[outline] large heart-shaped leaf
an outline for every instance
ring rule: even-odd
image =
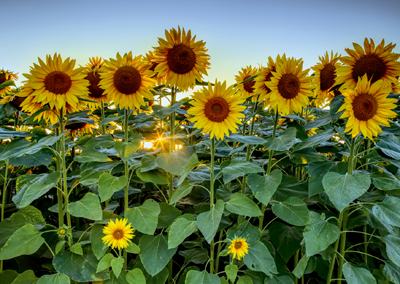
[[[158,203],[152,199],[147,199],[142,205],[137,207],[131,208],[127,208],[125,211],[125,216],[128,220],[128,223],[131,223],[132,227],[142,233],[146,234],[153,235],[157,227],[158,217],[160,213],[160,207]]]
[[[255,197],[264,204],[267,206],[271,198],[280,184],[282,180],[282,172],[277,169],[270,173],[270,175],[266,174],[265,176],[262,176],[255,174],[248,176],[247,182]]]
[[[68,210],[72,216],[79,217],[81,217],[93,220],[102,220],[102,211],[99,199],[94,193],[88,192],[82,199],[78,201],[69,203],[68,206]]]
[[[309,212],[306,204],[302,200],[297,197],[291,197],[283,202],[278,202],[273,204],[272,209],[273,213],[281,219],[293,225],[300,226],[306,226],[309,222]]]
[[[222,216],[224,209],[224,202],[221,200],[217,200],[216,204],[214,206],[210,211],[204,212],[198,215],[197,218],[197,226],[202,234],[204,235],[205,239],[208,243],[211,243],[218,229]]]
[[[233,213],[240,215],[252,217],[255,217],[262,216],[262,213],[256,203],[246,196],[244,194],[236,192],[237,193],[234,193],[229,201],[226,205],[226,209]]]
[[[98,189],[101,200],[101,202],[103,202],[111,198],[114,193],[122,189],[126,184],[128,180],[126,176],[117,177],[113,176],[106,172],[100,175],[98,182]]]

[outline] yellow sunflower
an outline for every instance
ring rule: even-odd
[[[389,83],[397,83],[396,76],[400,76],[400,62],[396,60],[400,57],[400,54],[393,53],[392,51],[396,45],[391,43],[385,46],[384,40],[375,48],[374,40],[370,39],[370,43],[366,37],[364,43],[364,49],[359,45],[353,42],[354,50],[346,48],[345,50],[350,56],[341,57],[340,61],[346,65],[340,66],[337,70],[338,77],[336,78],[337,84],[343,84],[340,89],[353,89],[356,85],[359,79],[366,74],[369,80],[373,83],[381,79]]]
[[[301,112],[302,108],[307,106],[309,102],[308,96],[312,96],[310,77],[307,76],[309,69],[303,70],[303,64],[302,60],[297,60],[293,58],[288,58],[282,57],[280,61],[276,65],[276,72],[272,72],[271,81],[265,83],[267,87],[271,90],[269,97],[271,107],[283,115],[287,115],[293,112]]]
[[[200,128],[204,128],[203,132],[210,133],[211,140],[214,136],[218,139],[223,139],[225,134],[229,137],[229,130],[233,133],[237,133],[237,128],[236,124],[241,124],[239,118],[245,115],[241,113],[246,107],[241,105],[245,100],[239,96],[234,96],[235,90],[232,85],[226,89],[226,82],[221,83],[216,80],[214,88],[209,82],[208,88],[204,87],[198,92],[194,92],[193,97],[194,101],[190,102],[193,106],[187,111],[189,115],[193,115],[189,120],[194,123],[194,127]]]
[[[30,95],[32,98],[31,102],[40,104],[42,106],[48,104],[50,108],[58,111],[69,108],[73,112],[79,108],[80,102],[78,97],[86,98],[88,94],[88,88],[89,82],[83,78],[86,76],[82,73],[82,68],[78,68],[74,69],[76,60],[71,60],[68,57],[64,62],[59,54],[55,53],[53,57],[49,55],[46,56],[46,64],[39,57],[38,59],[40,66],[34,63],[34,67],[31,69],[30,74],[23,74],[27,79],[25,86],[34,90]],[[29,106],[25,104],[27,111]]]
[[[314,90],[314,95],[316,98],[315,102],[317,107],[323,107],[325,104],[330,102],[335,96],[334,91],[329,91],[335,84],[336,75],[336,71],[340,64],[338,61],[340,57],[337,52],[334,56],[332,50],[330,58],[327,51],[324,57],[319,56],[320,62],[310,68],[315,71],[315,76],[313,80],[315,89]]]
[[[195,41],[196,36],[192,37],[190,29],[187,34],[183,28],[182,31],[178,25],[178,31],[172,28],[169,33],[166,29],[165,34],[166,40],[159,38],[158,42],[159,46],[155,48],[155,63],[159,63],[153,70],[158,73],[158,77],[163,78],[164,82],[171,85],[175,85],[180,89],[184,91],[194,87],[196,83],[196,79],[202,81],[202,75],[208,75],[206,70],[210,64],[209,61],[210,57],[206,53],[205,42],[201,41]]]
[[[99,103],[94,103],[88,102],[89,108],[93,110],[101,107],[101,102],[108,102],[107,94],[104,93],[104,89],[99,86],[100,80],[100,73],[105,72],[103,68],[105,64],[101,57],[93,57],[88,59],[90,63],[86,64],[86,67],[83,72],[86,76],[85,75],[85,79],[90,82],[89,87],[88,99]]]
[[[252,79],[244,83],[240,83],[251,77],[255,76],[260,70],[254,67],[253,69],[251,65],[250,66],[246,66],[246,68],[241,68],[241,71],[239,71],[239,75],[235,75],[235,79],[238,84],[236,88],[239,90],[238,95],[241,95],[245,100],[249,97],[251,97],[256,94],[255,89],[256,91],[255,84],[256,83],[255,79]]]
[[[16,88],[7,93],[3,98],[0,98],[0,104],[5,104],[9,103],[14,107],[19,110],[21,110],[21,106],[20,108],[21,103],[25,100],[25,97],[21,97],[19,93],[20,93],[21,89],[20,88]]]
[[[246,238],[234,238],[236,239],[232,240],[230,246],[228,247],[229,249],[228,253],[233,255],[233,258],[240,260],[246,255],[244,254],[248,254],[248,250],[249,246],[247,242],[246,243]]]
[[[106,236],[102,237],[103,242],[114,249],[115,248],[119,249],[123,249],[129,246],[129,243],[134,236],[133,234],[134,230],[131,226],[131,223],[127,224],[127,219],[116,219],[116,223],[111,219],[108,224],[103,228],[103,232]]]
[[[14,81],[18,79],[17,73],[13,73],[13,72],[8,70],[0,69],[0,85],[6,82],[7,81]],[[2,97],[7,94],[5,93],[11,90],[11,87],[2,87],[4,88],[0,88],[0,98],[2,98]]]
[[[373,139],[373,136],[377,136],[382,131],[379,125],[389,127],[388,118],[393,118],[397,116],[395,112],[392,111],[396,106],[397,99],[386,98],[390,92],[390,86],[386,84],[383,80],[379,80],[371,84],[371,80],[368,80],[367,73],[358,81],[354,90],[350,89],[344,90],[343,95],[345,98],[344,103],[338,111],[345,110],[341,117],[342,118],[348,117],[345,132],[351,131],[352,138],[357,136],[360,132],[366,137]]]
[[[105,90],[104,94],[108,95],[110,102],[112,99],[117,107],[118,105],[120,109],[126,108],[134,109],[135,107],[139,109],[141,105],[145,105],[144,97],[150,100],[154,98],[150,90],[151,86],[155,85],[155,80],[151,78],[152,72],[146,69],[141,60],[141,55],[137,56],[133,59],[132,52],[125,53],[123,57],[117,52],[116,59],[105,60],[106,66],[102,67],[108,72],[100,73],[101,80],[99,86]]]
[[[72,136],[79,135],[84,135],[85,133],[89,134],[93,133],[92,128],[94,125],[84,122],[71,122],[73,123],[68,122],[65,126],[66,131],[67,130],[70,130],[70,132]]]

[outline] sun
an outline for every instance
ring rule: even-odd
[[[206,69],[209,69],[209,62],[210,58],[205,47],[206,42],[200,41],[195,41],[196,36],[192,37],[190,29],[186,34],[185,29],[181,29],[178,25],[178,30],[172,28],[169,32],[165,29],[165,34],[166,40],[159,38],[158,43],[159,43],[159,47],[154,47],[155,53],[154,63],[157,63],[154,70],[157,74],[157,77],[162,78],[164,83],[175,85],[180,89],[184,91],[194,87],[197,81],[195,80],[202,81],[203,75],[208,75]]]
[[[353,42],[354,50],[346,48],[345,50],[349,56],[341,57],[340,61],[345,65],[339,67],[337,70],[338,77],[336,78],[337,84],[343,84],[340,89],[351,89],[355,87],[359,79],[363,77],[366,74],[369,80],[373,83],[381,79],[386,82],[395,84],[399,82],[397,79],[400,74],[400,63],[398,59],[400,55],[392,52],[396,45],[391,43],[385,46],[384,39],[376,48],[373,40],[365,38],[364,45],[364,49],[356,43]]]
[[[239,71],[239,75],[235,75],[235,79],[237,83],[238,95],[245,99],[252,97],[256,94],[255,89],[256,91],[255,84],[256,83],[255,78],[243,83],[242,82],[258,74],[259,70],[260,69],[254,68],[250,65],[251,66],[246,66],[246,68],[241,68],[241,71]],[[257,99],[256,97],[252,99]]]
[[[280,61],[276,65],[276,71],[272,73],[271,81],[265,83],[267,87],[271,90],[269,97],[270,101],[270,106],[283,115],[287,115],[293,112],[300,113],[303,107],[307,107],[309,100],[308,96],[312,96],[310,77],[307,75],[310,69],[303,70],[303,61],[292,58],[288,58],[282,57]]]
[[[388,120],[388,118],[393,118],[398,115],[392,109],[396,108],[396,99],[387,98],[390,92],[390,85],[387,85],[383,80],[379,80],[371,84],[371,80],[368,80],[367,73],[357,83],[355,89],[345,89],[343,93],[344,98],[344,103],[338,111],[345,110],[341,117],[342,118],[348,117],[345,131],[350,132],[353,138],[357,136],[360,132],[365,136],[371,139],[375,136],[382,132],[380,125],[390,127]]]
[[[112,247],[112,249],[117,248],[118,250],[123,249],[129,246],[129,243],[134,236],[133,234],[134,230],[131,226],[131,223],[127,224],[127,219],[116,219],[116,223],[111,219],[108,224],[103,229],[103,233],[106,235],[102,239],[105,244]]]
[[[86,68],[84,69],[85,79],[89,81],[89,85],[88,90],[89,88],[88,99],[98,103],[89,102],[87,103],[90,109],[94,110],[101,107],[102,102],[107,103],[109,102],[107,94],[105,94],[104,89],[99,86],[100,80],[100,73],[105,72],[104,68],[105,64],[104,60],[100,57],[92,57],[88,59],[90,63],[86,64]]]
[[[189,115],[194,115],[188,119],[195,124],[193,125],[199,129],[203,128],[204,133],[210,133],[210,138],[223,139],[226,134],[229,138],[229,130],[233,133],[237,133],[237,128],[236,124],[242,124],[239,118],[244,117],[243,111],[246,107],[241,105],[245,100],[239,96],[235,95],[235,90],[232,85],[226,89],[226,82],[221,83],[216,80],[214,88],[209,82],[207,89],[206,87],[193,94],[193,101],[189,102],[194,106],[187,111]]]
[[[324,107],[326,103],[329,103],[335,96],[334,91],[330,91],[331,88],[336,85],[336,69],[340,66],[338,52],[334,55],[332,50],[330,58],[328,52],[322,57],[320,55],[319,58],[320,62],[310,68],[314,71],[315,77],[313,78],[314,88],[315,103],[317,107]]]
[[[137,56],[133,58],[132,51],[121,56],[118,52],[115,59],[110,58],[109,60],[105,60],[106,66],[103,67],[106,72],[99,73],[101,80],[99,86],[105,90],[103,94],[107,95],[109,100],[114,102],[121,109],[125,108],[129,109],[140,108],[141,105],[145,105],[144,97],[152,101],[153,96],[150,90],[155,83],[155,80],[151,78],[152,72],[146,69],[141,59],[141,55]]]
[[[231,245],[228,247],[229,249],[228,253],[233,255],[233,258],[240,260],[246,255],[244,254],[248,254],[248,250],[249,246],[245,238],[235,238],[235,239],[231,241]]]

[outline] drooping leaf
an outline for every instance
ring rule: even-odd
[[[114,147],[117,151],[122,161],[126,162],[127,161],[134,155],[140,146],[141,144],[141,140],[134,140],[130,142],[125,142],[119,141],[115,142]]]
[[[394,263],[398,266],[400,266],[400,238],[392,234],[390,234],[383,237],[383,241],[384,239],[386,243],[386,250],[388,255],[390,259]]]
[[[195,264],[205,264],[209,259],[208,250],[201,248],[192,248],[194,249],[182,250],[178,253],[185,258],[184,263],[189,263],[191,262]]]
[[[301,142],[295,145],[294,149],[293,150],[294,152],[297,151],[307,148],[313,147],[318,145],[332,138],[334,134],[334,131],[332,130],[328,130],[319,133],[313,136],[309,137]]]
[[[231,264],[225,266],[225,272],[229,280],[233,283],[234,283],[237,276],[238,269],[237,265]]]
[[[158,219],[157,228],[168,228],[182,213],[182,211],[181,211],[175,207],[164,202],[158,202],[158,203],[160,207],[160,214],[158,215]]]
[[[81,217],[93,220],[102,220],[102,213],[101,206],[99,200],[99,199],[94,193],[88,192],[82,199],[78,201],[69,203],[68,206],[68,210],[72,216],[79,217]]]
[[[264,171],[261,167],[256,164],[252,162],[241,159],[236,159],[232,160],[229,166],[223,168],[222,173],[223,171],[223,176],[224,182],[225,184],[234,179],[243,175],[248,174],[262,172]]]
[[[181,105],[182,105],[183,101],[180,101],[169,107],[165,107],[158,105],[153,106],[152,108],[154,112],[154,114],[157,118],[162,119],[166,118],[167,116],[171,114],[175,111],[178,110]]]
[[[272,244],[273,244],[277,251],[287,263],[297,250],[301,248],[301,242],[303,237],[300,231],[295,227],[288,226],[278,221],[271,223],[269,228],[269,232]]]
[[[274,259],[267,248],[262,242],[258,241],[248,248],[248,254],[245,254],[243,260],[247,267],[254,271],[258,271],[263,272],[269,276],[277,273],[277,268]]]
[[[103,202],[111,198],[114,193],[122,189],[126,184],[128,180],[126,176],[117,177],[113,176],[106,172],[105,172],[100,175],[98,182],[98,189],[101,200],[101,202]]]
[[[399,180],[390,172],[384,169],[374,170],[371,176],[372,182],[374,185],[376,187],[383,190],[393,190],[400,189],[400,180]]]
[[[300,199],[296,197],[290,197],[289,199],[283,202],[274,203],[272,208],[273,213],[281,219],[293,225],[300,226],[306,226],[309,222],[309,212],[306,204]]]
[[[130,284],[146,284],[146,280],[144,275],[140,268],[135,268],[127,273],[126,278],[127,282]]]
[[[178,151],[174,151],[173,153],[161,153],[157,156],[156,161],[159,167],[168,172],[174,175],[180,176],[184,173],[186,165],[187,165],[190,159],[194,154],[194,148],[192,147],[185,147]]]
[[[330,171],[330,170],[335,164],[335,163],[327,161],[322,161],[318,162],[313,162],[308,164],[308,170],[310,177],[308,185],[308,196],[311,197],[315,195],[324,191],[324,189],[322,183],[323,176]]]
[[[108,254],[104,255],[98,263],[96,270],[96,273],[100,272],[107,269],[111,267],[111,261],[116,258],[115,257],[112,253],[106,253]]]
[[[217,200],[216,204],[214,206],[210,211],[204,212],[198,215],[197,218],[197,226],[205,238],[205,239],[209,244],[212,241],[218,229],[222,216],[224,209],[224,202],[221,200]]]
[[[169,204],[173,204],[180,200],[182,198],[186,196],[192,191],[193,185],[191,185],[188,181],[184,181],[184,182],[180,184],[174,193],[169,203]]]
[[[51,150],[47,149],[43,149],[33,154],[25,154],[19,157],[10,159],[9,164],[18,167],[16,166],[37,167],[42,165],[44,166],[48,166],[51,162],[53,158],[53,154]]]
[[[308,263],[309,257],[306,255],[304,255],[300,260],[295,268],[292,272],[298,279],[302,277],[303,276]]]
[[[238,134],[231,134],[227,139],[228,141],[239,142],[248,145],[257,145],[266,143],[266,140],[260,137],[256,136],[245,136]]]
[[[396,160],[400,160],[400,141],[396,136],[392,135],[386,137],[384,137],[378,142],[376,146],[386,155]]]
[[[179,245],[189,236],[197,229],[196,221],[193,215],[189,214],[184,214],[175,220],[173,224],[171,226],[169,230],[168,239],[168,247],[169,249],[177,247]]]
[[[262,216],[262,213],[256,203],[246,196],[244,194],[236,192],[237,193],[234,193],[229,201],[226,205],[226,209],[233,213],[240,215],[248,216],[251,217],[255,217]]]
[[[267,142],[262,145],[269,150],[276,151],[286,151],[288,150],[294,145],[296,137],[296,128],[294,127],[289,127],[282,133],[277,137],[272,137],[267,139]]]
[[[400,227],[400,214],[399,210],[400,206],[400,198],[393,196],[387,196],[383,201],[373,206],[372,211],[375,216],[381,221],[388,224],[398,227]]]
[[[108,247],[107,246],[102,240],[102,238],[98,236],[103,236],[103,225],[99,224],[94,224],[91,229],[90,232],[90,239],[93,252],[97,259],[100,259],[106,252]]]
[[[267,205],[278,187],[282,180],[282,172],[277,169],[270,173],[270,175],[266,174],[265,176],[261,176],[256,174],[249,175],[247,181],[249,186],[253,193],[256,198],[264,204]]]
[[[128,220],[128,223],[131,223],[132,227],[142,233],[146,234],[153,235],[157,227],[158,217],[160,213],[160,207],[158,203],[152,199],[147,199],[142,205],[137,207],[131,208],[127,208],[125,211],[125,216]]]
[[[367,284],[365,283],[372,284],[377,284],[376,280],[370,271],[362,267],[358,267],[353,265],[349,262],[345,262],[343,266],[343,274],[348,284]]]
[[[27,270],[17,276],[12,283],[13,284],[26,284],[37,283],[38,279],[35,274],[32,270]]]
[[[141,172],[141,168],[138,168],[135,173],[142,181],[146,182],[150,182],[161,185],[167,185],[169,182],[168,176],[167,176],[165,172],[164,172],[159,169],[143,172]]]
[[[319,153],[313,148],[306,148],[297,151],[290,154],[290,159],[293,163],[300,164],[304,164],[302,165],[308,164],[313,162],[324,161],[328,160],[328,158],[324,155]]]
[[[99,151],[92,148],[85,148],[81,153],[80,155],[75,157],[74,160],[81,163],[90,162],[107,162],[112,160],[106,156],[108,155],[102,153]]]
[[[14,280],[19,274],[14,270],[5,270],[1,272],[0,273],[0,278],[4,283],[5,284],[12,284],[12,283]]]
[[[200,165],[197,154],[195,152],[190,158],[185,166],[184,170],[182,172],[177,184],[178,188],[183,183],[187,176],[191,173],[193,169],[199,165]]]
[[[400,284],[400,267],[395,264],[394,263],[390,261],[385,263],[384,272],[387,277],[393,282],[396,284]]]

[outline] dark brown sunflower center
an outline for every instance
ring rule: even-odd
[[[225,120],[228,117],[229,113],[229,106],[226,100],[220,97],[210,99],[206,104],[205,107],[205,114],[208,119],[214,122],[221,122]]]
[[[300,82],[296,75],[291,74],[284,74],[281,78],[278,84],[278,90],[282,97],[286,98],[287,99],[291,99],[296,97],[300,90]]]
[[[242,247],[242,243],[240,242],[236,242],[235,244],[235,248],[238,249],[240,249]]]
[[[113,237],[118,240],[122,238],[123,238],[124,234],[124,232],[122,230],[118,229],[113,233]]]
[[[330,89],[332,87],[334,83],[334,79],[336,78],[335,71],[335,67],[333,64],[329,63],[321,70],[320,77],[320,87],[321,91],[326,91]]]
[[[22,103],[26,98],[26,97],[15,96],[13,100],[10,102],[12,106],[13,106],[18,109],[21,110],[20,106]]]
[[[174,72],[178,74],[185,74],[191,71],[194,67],[196,63],[196,58],[195,54],[191,48],[184,44],[180,44],[175,46],[168,52],[167,59],[168,65],[170,69]]]
[[[0,73],[0,84],[5,83],[3,82],[7,81],[6,78],[6,74],[2,73],[1,75]]]
[[[370,119],[376,114],[378,106],[376,99],[372,96],[368,94],[360,94],[353,100],[352,104],[354,115],[358,120],[366,121]]]
[[[255,83],[254,79],[248,81],[244,83],[243,82],[244,88],[248,93],[252,93],[254,92],[254,88],[253,87]],[[249,76],[247,76],[243,79],[245,80],[251,77]]]
[[[91,72],[84,78],[90,82],[89,88],[89,96],[93,98],[100,98],[103,96],[104,90],[105,89],[100,88],[99,85],[100,80],[100,76],[98,72],[92,73],[94,72]]]
[[[140,74],[138,70],[131,66],[123,66],[116,71],[114,75],[114,85],[117,90],[121,93],[126,94],[132,94],[139,90],[139,89],[141,85],[141,79],[142,81]]]
[[[154,71],[156,67],[159,63],[153,62],[152,65],[149,70]]]
[[[353,79],[357,82],[359,77],[361,77],[366,74],[369,80],[372,78],[371,82],[373,83],[380,79],[385,75],[386,71],[386,66],[382,59],[378,57],[375,55],[365,55],[356,61],[356,62],[353,68]]]
[[[88,123],[83,122],[79,122],[77,123],[67,124],[65,127],[65,129],[70,130],[79,130],[84,128],[87,124]]]
[[[272,73],[273,70],[275,72],[276,71],[275,68],[269,72],[266,77],[264,81],[264,82],[268,82],[271,81]],[[265,89],[267,92],[268,93],[272,92],[271,91],[265,84],[263,85]]]
[[[70,88],[72,84],[70,77],[70,76],[63,72],[59,71],[53,71],[47,75],[44,81],[45,87],[49,92],[51,92],[55,94],[65,94]]]

